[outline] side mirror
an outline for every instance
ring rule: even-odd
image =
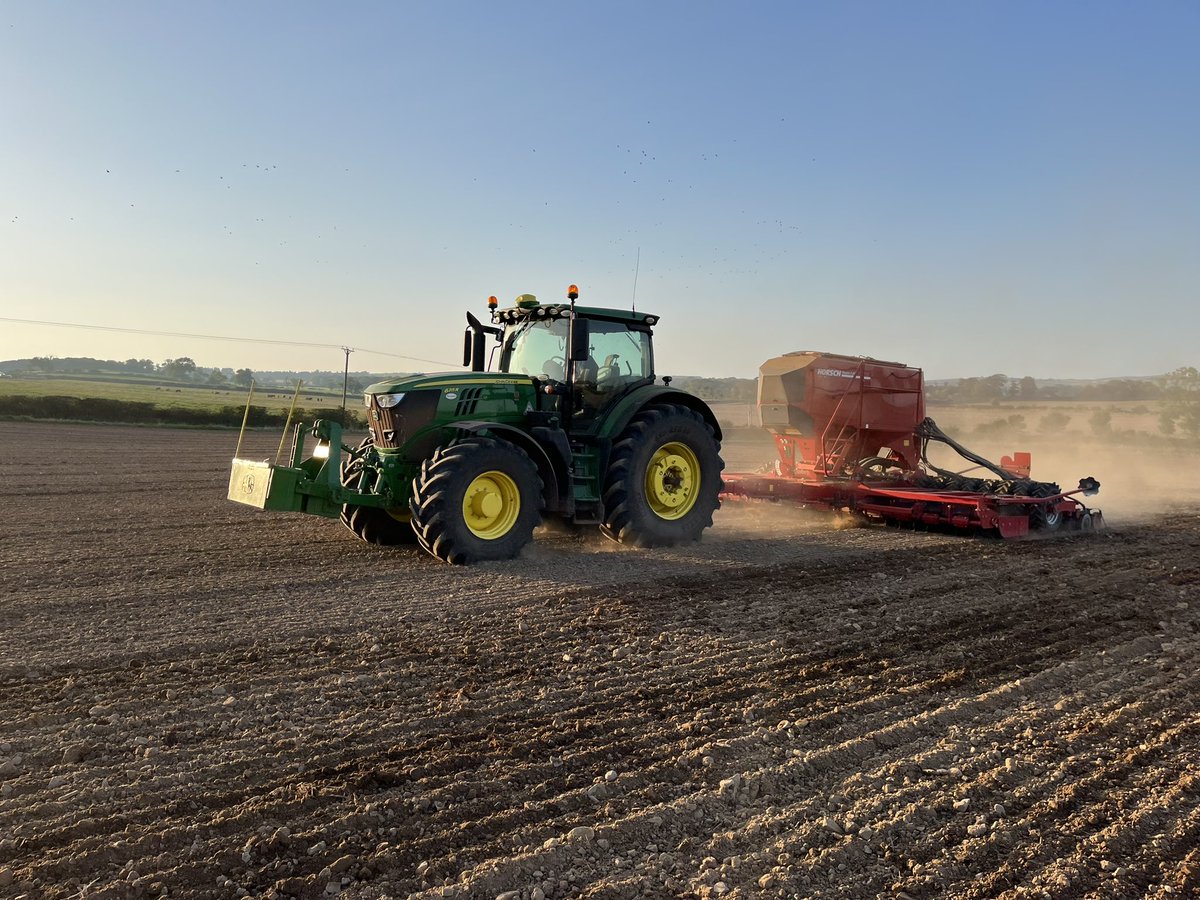
[[[589,319],[573,319],[571,334],[571,344],[569,358],[573,361],[586,361],[590,354],[590,340]]]

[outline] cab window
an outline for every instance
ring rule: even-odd
[[[509,332],[505,339],[500,368],[504,372],[550,378],[556,381],[564,381],[568,321],[564,319],[527,319]]]
[[[653,364],[650,337],[646,331],[633,330],[621,323],[594,320],[590,321],[589,345],[589,360],[577,363],[577,379],[582,386],[590,388],[599,393],[608,393],[619,390],[629,383],[653,376]]]

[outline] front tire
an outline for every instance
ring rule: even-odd
[[[343,524],[363,541],[382,546],[413,545],[418,541],[410,522],[408,511],[403,509],[390,510],[346,504],[342,508],[340,518]],[[340,474],[342,487],[358,489],[363,467],[362,460],[372,443],[370,438],[365,438],[357,449],[343,464]]]
[[[424,462],[413,484],[410,506],[412,526],[422,547],[433,555],[453,565],[515,558],[532,538],[533,528],[540,522],[542,506],[542,481],[533,462],[523,450],[505,441],[480,437],[457,441],[440,448]]]
[[[661,547],[696,541],[712,523],[712,515],[719,507],[720,473],[724,466],[713,430],[698,412],[681,405],[665,404],[646,408],[632,420],[613,447],[603,495],[605,515],[601,530],[610,539],[640,547]]]

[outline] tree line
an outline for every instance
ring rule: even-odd
[[[86,357],[34,357],[23,360],[15,360],[4,364],[9,374],[20,372],[35,374],[126,374],[159,377],[166,380],[190,382],[198,384],[249,386],[254,374],[250,368],[208,368],[200,366],[191,358],[185,356],[166,360],[157,363],[150,359],[104,360]]]
[[[308,387],[340,391],[343,385],[343,372],[256,372],[250,368],[206,367],[185,356],[156,362],[150,359],[106,360],[88,357],[58,357],[46,356],[0,362],[0,370],[10,375],[121,375],[211,387],[237,387],[248,389],[252,379],[261,386],[291,386],[297,377],[302,378]],[[352,373],[347,383],[350,393],[360,393],[366,385],[383,378],[369,373]]]
[[[1182,367],[1159,377],[1146,379],[1115,379],[1074,384],[1061,382],[1039,383],[1033,377],[1012,378],[1004,374],[960,379],[956,381],[926,385],[926,395],[932,401],[954,403],[982,403],[1004,400],[1122,401],[1195,399],[1200,388],[1200,372],[1194,367]]]

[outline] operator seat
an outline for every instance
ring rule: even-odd
[[[603,397],[597,384],[600,368],[595,359],[589,355],[587,360],[576,361],[575,382],[578,391],[579,403],[575,410],[574,415],[582,419],[589,419],[593,417],[603,404]]]
[[[590,355],[587,360],[576,361],[575,374],[576,383],[583,385],[594,385],[598,377],[598,367],[596,362]]]
[[[603,393],[612,391],[619,388],[622,378],[620,367],[618,363],[619,354],[609,354],[606,358],[603,366],[599,367],[596,377],[596,390]]]

